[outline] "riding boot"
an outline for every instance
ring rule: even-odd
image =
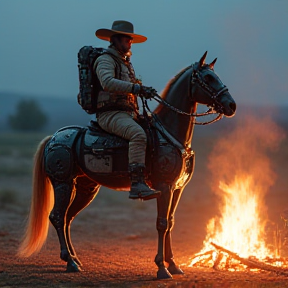
[[[145,170],[145,164],[133,163],[129,165],[129,169],[131,181],[131,189],[129,193],[129,198],[132,199],[136,199],[149,200],[157,197],[160,195],[160,191],[157,191],[149,187],[145,180],[144,172]]]

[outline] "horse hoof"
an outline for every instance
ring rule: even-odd
[[[72,259],[70,260],[68,260],[67,265],[66,273],[67,272],[81,272],[82,270],[78,264]]]
[[[66,249],[62,249],[64,250],[61,250],[60,255],[60,259],[66,262],[68,262],[69,256],[69,254],[67,250]]]
[[[168,272],[167,268],[163,267],[161,269],[160,267],[158,271],[157,272],[157,279],[161,280],[164,279],[171,279],[173,278],[169,271]]]
[[[78,264],[76,265],[83,266],[83,264],[82,263],[77,256],[73,256],[73,260]]]
[[[182,275],[184,274],[183,270],[179,267],[175,265],[172,265],[168,267],[168,272],[169,270],[170,274],[175,275]]]

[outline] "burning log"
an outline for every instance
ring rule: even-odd
[[[212,261],[212,253],[215,251],[211,250],[209,251],[208,251],[204,253],[195,255],[191,260],[191,264],[189,265],[193,266],[197,264],[207,264],[211,259]]]
[[[216,270],[219,270],[219,265],[224,256],[223,253],[219,253],[217,256],[217,257],[212,268]]]
[[[258,269],[276,273],[281,275],[288,276],[288,270],[270,265],[264,263],[259,261],[245,258],[240,257],[238,254],[231,251],[212,242],[211,241],[211,245],[215,247],[218,250],[227,254],[231,257],[237,260],[248,267],[252,269]],[[219,260],[216,266],[218,267],[218,265],[221,260],[221,259]],[[215,262],[216,263],[218,257]],[[214,264],[213,269],[215,265],[216,264]]]

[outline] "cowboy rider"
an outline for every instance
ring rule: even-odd
[[[118,20],[113,22],[112,29],[98,29],[95,33],[97,38],[110,42],[107,52],[97,58],[94,65],[94,69],[97,75],[103,90],[99,93],[97,103],[97,112],[96,114],[98,123],[103,130],[129,140],[129,149],[128,153],[131,184],[131,188],[129,192],[129,198],[147,200],[155,198],[159,196],[160,192],[153,189],[148,185],[145,179],[145,159],[147,140],[146,134],[142,127],[135,121],[139,114],[139,110],[137,100],[137,95],[142,95],[146,98],[151,98],[156,91],[151,87],[144,86],[136,79],[134,70],[130,60],[132,43],[143,43],[148,39],[144,36],[135,34],[133,24],[127,21]]]

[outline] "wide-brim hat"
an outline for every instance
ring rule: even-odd
[[[140,35],[134,33],[134,29],[133,24],[127,21],[122,20],[118,20],[113,22],[112,27],[111,29],[104,29],[106,28],[98,29],[95,33],[96,37],[98,37],[98,38],[106,41],[110,41],[111,36],[115,35],[116,34],[121,34],[129,36],[133,38],[133,43],[142,43],[146,41],[147,37]]]

